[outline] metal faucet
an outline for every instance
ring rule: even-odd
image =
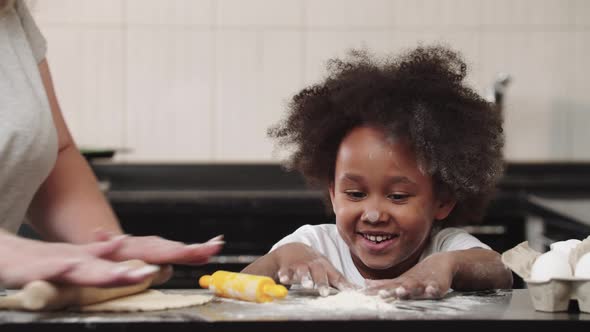
[[[512,79],[510,75],[504,72],[498,73],[494,82],[490,90],[487,95],[486,99],[490,102],[494,103],[499,110],[502,110],[505,92],[509,83],[510,83]]]

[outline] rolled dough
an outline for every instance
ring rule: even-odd
[[[213,299],[213,295],[196,295],[174,294],[167,294],[156,290],[150,289],[137,294],[132,295],[107,301],[78,308],[73,310],[87,312],[129,312],[152,311],[179,308],[205,304]]]

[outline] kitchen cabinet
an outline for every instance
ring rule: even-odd
[[[205,266],[192,267],[180,266],[176,268],[175,276],[166,286],[172,288],[197,287],[196,282],[199,276],[220,269],[239,271],[255,258],[267,252],[275,242],[304,224],[333,223],[333,216],[324,203],[323,193],[309,188],[298,174],[285,171],[281,166],[274,164],[121,164],[106,162],[92,164],[109,200],[127,232],[134,235],[155,234],[183,242],[201,242],[223,233],[227,242],[222,252]],[[505,251],[525,240],[536,243],[567,238],[580,238],[590,235],[590,225],[555,212],[551,207],[531,199],[532,195],[542,196],[557,195],[566,200],[590,195],[590,164],[509,163],[504,176],[481,224],[466,226],[467,230],[499,252]],[[515,275],[515,288],[523,287],[522,281]],[[540,223],[540,230],[533,230]]]

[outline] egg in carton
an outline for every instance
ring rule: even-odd
[[[502,262],[525,281],[530,292],[533,305],[536,310],[550,312],[567,311],[570,300],[577,300],[580,311],[590,313],[590,236],[582,241],[574,239],[552,243],[548,252],[542,253],[530,248],[527,241],[523,242],[502,254]]]

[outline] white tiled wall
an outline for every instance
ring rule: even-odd
[[[484,95],[499,72],[508,72],[513,78],[506,95],[505,124],[507,136],[506,157],[511,160],[590,160],[590,44],[590,0],[167,0],[27,0],[49,42],[48,55],[62,109],[79,145],[85,147],[113,147],[130,149],[128,153],[118,155],[119,160],[172,162],[273,161],[273,144],[266,137],[266,129],[282,117],[288,99],[300,88],[321,79],[327,58],[344,55],[348,48],[365,46],[377,53],[394,53],[422,42],[444,42],[462,51],[472,69],[468,80]]]

